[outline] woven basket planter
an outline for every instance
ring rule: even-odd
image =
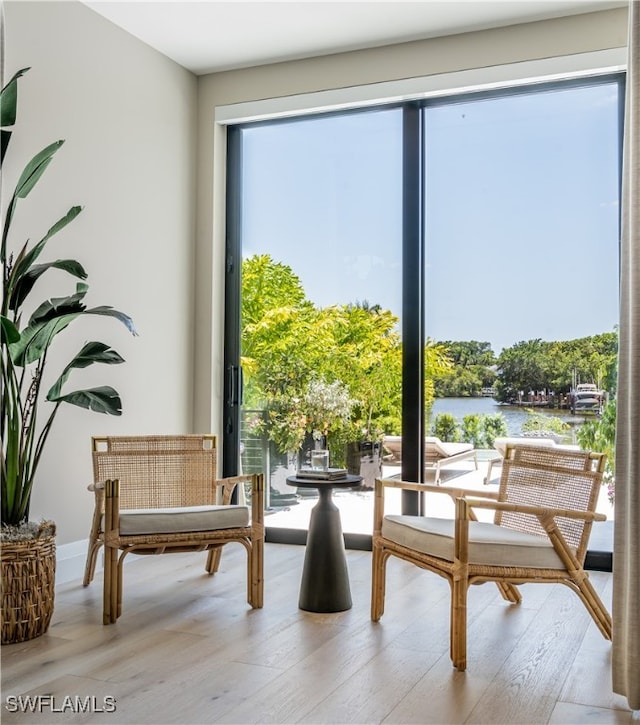
[[[47,631],[53,614],[56,558],[55,539],[55,525],[48,521],[46,528],[41,527],[40,535],[36,538],[19,541],[4,541],[0,544],[2,597],[1,608],[1,641],[2,645],[26,641],[42,635]]]

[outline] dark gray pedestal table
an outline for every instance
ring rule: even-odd
[[[299,598],[299,608],[307,611],[323,613],[337,612],[351,609],[352,603],[341,521],[339,509],[332,501],[332,490],[336,488],[353,488],[361,484],[362,476],[348,475],[344,478],[333,480],[313,480],[291,476],[286,479],[288,485],[300,488],[317,488],[320,498],[311,511]]]

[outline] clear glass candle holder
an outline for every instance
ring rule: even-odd
[[[316,470],[324,471],[328,470],[329,464],[329,450],[311,450],[311,469]]]

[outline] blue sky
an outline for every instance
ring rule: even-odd
[[[569,339],[613,330],[618,318],[618,155],[616,86],[602,86],[437,106],[426,111],[426,213],[427,333],[433,340],[489,340],[496,352],[519,341],[541,337],[546,340]],[[367,300],[401,314],[401,117],[398,108],[378,111],[249,128],[243,135],[243,255],[269,253],[275,260],[288,264],[301,279],[309,299],[321,306]]]

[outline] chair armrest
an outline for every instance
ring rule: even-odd
[[[265,534],[264,529],[264,506],[265,502],[264,487],[264,474],[253,474],[251,477],[252,486],[251,491],[251,515],[252,537],[264,541]]]
[[[120,521],[120,512],[119,491],[120,483],[118,479],[106,480],[103,485],[104,491],[104,522],[105,544],[109,544],[113,540],[118,537]],[[103,491],[97,491],[96,494],[101,493]]]
[[[606,515],[602,513],[582,511],[571,509],[562,509],[539,506],[512,503],[507,501],[499,502],[488,501],[483,498],[476,498],[464,497],[469,507],[497,510],[519,513],[528,514],[538,517],[543,516],[557,517],[577,519],[587,521],[607,521]]]
[[[231,502],[231,498],[234,490],[239,483],[250,482],[252,481],[252,474],[247,474],[245,475],[240,475],[222,478],[223,479],[217,479],[215,483],[216,488],[222,489],[222,505],[229,505]]]
[[[426,483],[420,483],[404,481],[396,479],[376,479],[375,485],[374,504],[374,532],[380,532],[384,515],[384,496],[385,488],[391,488],[414,491],[424,493],[431,493],[446,494],[451,498],[454,503],[459,498],[468,496],[481,497],[486,498],[492,501],[497,499],[499,495],[497,491],[490,491],[450,487]]]
[[[264,474],[246,474],[236,476],[228,477],[216,480],[216,487],[222,488],[223,497],[223,505],[229,505],[233,491],[239,483],[251,482],[251,516],[252,528],[256,536],[264,538]]]
[[[96,537],[102,529],[102,524],[101,519],[105,509],[105,494],[106,488],[104,480],[87,485],[87,490],[94,493],[94,509],[92,525],[92,536]]]
[[[469,489],[458,487],[451,487],[427,483],[421,483],[411,482],[394,479],[379,479],[381,488],[397,488],[405,490],[410,490],[427,493],[444,493],[455,498],[462,496],[464,497],[473,496],[490,499],[497,499],[499,495],[497,491],[485,490]]]

